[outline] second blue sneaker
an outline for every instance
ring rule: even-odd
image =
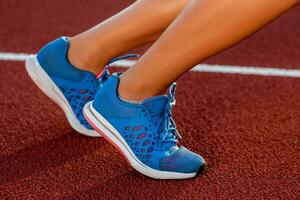
[[[177,138],[180,137],[176,129],[175,123],[172,118],[171,109],[175,101],[174,97],[175,93],[175,83],[170,87],[168,96],[164,95],[152,97],[144,100],[140,103],[135,104],[123,101],[119,98],[118,93],[119,78],[116,73],[110,77],[98,91],[94,100],[86,104],[83,111],[85,117],[90,125],[96,129],[105,138],[116,147],[127,160],[131,166],[141,173],[150,177],[158,179],[184,179],[191,178],[204,171],[205,163],[204,159],[200,156],[177,144]]]
[[[89,136],[96,137],[100,136],[85,120],[82,113],[83,106],[89,101],[93,100],[97,89],[101,87],[106,80],[108,79],[109,75],[107,68],[97,77],[91,72],[81,70],[72,65],[68,60],[67,56],[69,48],[69,42],[67,37],[61,37],[51,42],[42,48],[37,54],[30,57],[26,62],[26,69],[29,75],[36,85],[49,97],[56,103],[58,104],[65,113],[68,121],[74,130],[82,134]],[[110,63],[126,58],[137,57],[134,53],[124,56],[113,59]]]
[[[105,71],[99,81],[98,81],[93,73],[79,69],[70,64],[67,58],[67,54],[69,47],[69,43],[67,37],[62,37],[48,44],[39,51],[37,55],[32,56],[26,60],[26,69],[29,75],[36,85],[49,97],[56,103],[57,103],[64,112],[70,125],[78,132],[85,135],[99,138],[100,134],[90,127],[82,115],[82,108],[87,102],[93,99],[99,84],[107,79],[108,75],[107,71]]]

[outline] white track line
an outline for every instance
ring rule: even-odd
[[[5,61],[25,61],[30,55],[31,54],[19,53],[12,53],[0,52],[0,60]]]
[[[300,70],[292,69],[269,68],[261,67],[254,67],[238,66],[218,65],[200,64],[196,66],[190,71],[202,72],[213,73],[237,74],[248,75],[269,76],[292,77],[296,78],[300,78]],[[25,61],[30,55],[31,54],[21,53],[16,53],[0,52],[0,61]],[[122,60],[114,63],[113,66],[122,67],[130,67],[134,65],[136,61],[130,60]]]

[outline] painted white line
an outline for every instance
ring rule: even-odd
[[[130,60],[124,59],[126,60],[120,60],[115,62],[111,64],[111,66],[122,67],[131,67],[137,62],[134,60]]]
[[[256,67],[236,66],[220,65],[200,64],[196,66],[190,71],[202,72],[211,73],[238,74],[247,75],[270,76],[291,77],[297,78],[300,78],[300,70],[294,69],[286,69],[274,68]],[[24,61],[32,54],[20,53],[16,53],[0,52],[0,61]],[[113,66],[122,67],[131,67],[134,65],[136,61],[132,60],[122,60],[114,63]]]
[[[290,69],[269,68],[261,67],[252,67],[238,66],[220,65],[200,64],[196,66],[190,71],[213,73],[239,74],[248,75],[270,76],[274,76],[293,77],[300,77],[300,70]],[[120,67],[124,66],[129,67],[133,66],[136,61],[129,60],[125,60],[123,61],[119,61],[113,64],[115,66],[120,66]]]
[[[25,61],[30,55],[31,54],[21,53],[12,53],[0,52],[0,62],[1,60],[4,61]]]
[[[237,74],[248,75],[269,76],[274,76],[289,77],[300,78],[300,70],[292,69],[269,68],[261,67],[254,67],[232,66],[216,65],[212,65],[200,64],[202,65],[198,65],[191,70],[194,71],[201,72],[216,73]]]

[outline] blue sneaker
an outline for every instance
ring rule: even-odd
[[[204,159],[200,156],[190,151],[184,147],[177,145],[177,140],[180,136],[176,129],[172,116],[171,109],[175,102],[174,96],[175,94],[175,83],[170,87],[168,96],[164,95],[152,97],[144,100],[138,104],[134,104],[122,101],[118,95],[119,76],[114,74],[106,82],[98,91],[94,100],[86,104],[84,108],[84,115],[90,125],[119,150],[121,154],[125,157],[131,166],[141,173],[147,176],[158,179],[184,179],[191,178],[203,172],[205,165]]]
[[[100,134],[95,131],[85,120],[82,113],[83,106],[89,101],[93,100],[97,90],[109,77],[109,73],[106,67],[100,76],[96,77],[93,73],[79,69],[74,66],[68,61],[67,54],[69,47],[68,37],[61,37],[48,44],[39,51],[37,55],[32,56],[26,60],[26,69],[29,75],[36,85],[49,97],[56,103],[57,103],[64,112],[72,128],[84,135],[94,137],[100,137]],[[124,57],[120,57],[113,60],[116,61]],[[126,58],[132,56],[127,56]]]

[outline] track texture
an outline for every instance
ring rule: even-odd
[[[0,199],[153,199],[299,199],[300,193],[299,155],[300,105],[300,79],[233,75],[197,73],[188,73],[179,80],[175,110],[175,118],[183,138],[183,144],[202,155],[208,161],[208,169],[204,175],[191,180],[177,181],[160,181],[147,178],[139,174],[129,167],[121,155],[108,143],[103,139],[87,138],[76,133],[69,126],[61,110],[38,90],[27,75],[22,62],[0,62],[0,124]],[[4,29],[0,29],[0,51],[34,52],[45,42],[61,35],[72,35],[85,29],[119,10],[131,2],[123,0],[101,1],[89,1],[89,5],[82,7],[84,1],[43,1],[31,0],[29,6],[27,1],[0,1],[0,23]],[[265,66],[277,66],[287,68],[300,68],[300,26],[300,8],[295,8],[278,20],[236,47],[210,59],[209,63]]]
[[[62,35],[71,36],[84,30],[100,22],[130,4],[134,0],[89,0],[88,2],[84,0],[54,0],[48,1],[32,0],[28,1],[12,0],[2,0],[0,3],[0,23],[3,28],[0,29],[0,51],[32,53],[37,51],[43,45],[47,42]],[[300,68],[299,58],[300,56],[300,7],[293,9],[269,25],[261,31],[235,47],[206,61],[208,63],[224,64],[248,66],[265,66],[291,68]],[[144,48],[138,50],[143,53]]]

